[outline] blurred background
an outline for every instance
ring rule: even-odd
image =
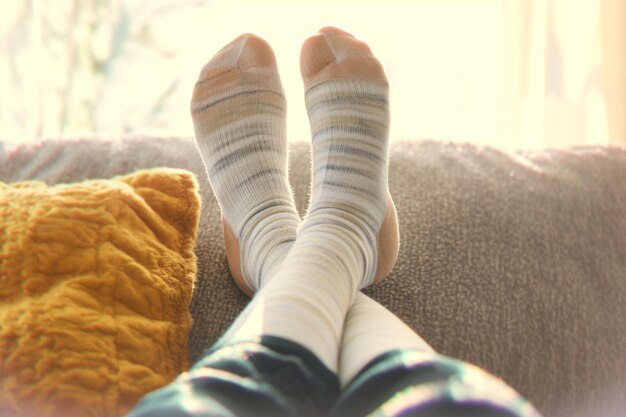
[[[200,0],[3,0],[0,22],[0,140],[12,144],[67,136],[194,135],[188,108],[191,92],[200,68],[220,48],[241,33],[252,32],[266,39],[274,47],[288,101],[288,133],[290,140],[309,140],[309,131],[298,64],[300,46],[305,39],[326,24],[339,27],[366,41],[385,67],[391,86],[391,140],[433,139],[491,145],[507,149],[530,149],[592,144],[626,144],[626,1],[620,0],[318,0],[314,1],[242,0],[222,1]]]

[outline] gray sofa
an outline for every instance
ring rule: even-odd
[[[390,277],[365,292],[393,311],[442,353],[475,363],[506,380],[536,405],[545,416],[626,416],[626,150],[622,148],[586,148],[525,153],[506,153],[490,148],[427,141],[392,144],[390,152],[390,189],[396,203],[400,225],[401,246],[399,259]],[[10,150],[0,145],[0,182],[40,179],[51,184],[94,178],[106,178],[143,168],[164,166],[188,169],[198,175],[203,204],[197,244],[198,272],[192,307],[194,323],[189,346],[192,361],[217,339],[249,300],[231,282],[225,256],[219,211],[194,142],[179,138],[137,138],[121,140],[82,139],[49,141]],[[309,188],[309,149],[307,143],[297,143],[291,146],[291,180],[300,212],[305,213]]]

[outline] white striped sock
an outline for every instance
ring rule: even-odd
[[[377,236],[386,214],[388,191],[387,187],[388,109],[388,88],[386,84],[377,80],[351,79],[334,79],[315,84],[307,89],[305,97],[311,125],[313,165],[312,196],[309,209],[301,228],[302,232],[317,225],[334,225],[336,232],[355,242],[362,258],[357,287],[363,287],[373,283],[377,264]]]
[[[284,257],[295,238],[300,219],[296,210],[287,176],[287,145],[285,131],[286,104],[273,53],[267,43],[254,35],[242,35],[217,53],[203,69],[194,89],[191,107],[197,144],[224,217],[239,242],[241,268],[246,285],[252,290],[257,290],[273,269]]]
[[[339,349],[346,314],[359,288],[371,283],[376,275],[378,234],[386,217],[388,200],[387,177],[388,89],[384,73],[371,53],[364,54],[362,47],[355,52],[361,58],[373,60],[375,73],[372,77],[351,76],[348,71],[337,71],[340,77],[326,77],[334,65],[333,56],[354,57],[355,45],[351,39],[336,46],[330,59],[322,54],[324,46],[319,35],[307,40],[303,49],[303,75],[307,89],[305,97],[311,125],[313,169],[311,203],[295,242],[271,281],[259,291],[246,311],[227,333],[227,337],[248,338],[263,335],[281,336],[311,349],[331,370],[337,370]],[[309,83],[311,73],[324,75],[315,82]],[[308,66],[311,57],[319,60]]]
[[[339,364],[339,375],[341,383],[344,387],[371,361],[380,355],[393,350],[406,348],[411,349],[417,349],[427,352],[434,352],[432,348],[416,333],[399,318],[384,307],[362,293],[358,293],[348,312],[345,322],[345,327],[342,335]]]

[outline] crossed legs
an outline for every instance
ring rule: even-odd
[[[310,205],[303,222],[297,215],[287,177],[287,147],[285,135],[285,102],[273,52],[267,43],[254,35],[242,35],[219,51],[202,70],[194,91],[191,108],[198,146],[222,211],[228,260],[236,284],[253,299],[223,337],[188,373],[139,404],[133,415],[156,415],[154,404],[171,415],[364,415],[378,409],[381,415],[403,415],[408,409],[426,413],[440,411],[450,412],[474,404],[476,389],[464,391],[464,399],[451,401],[449,394],[470,381],[490,380],[483,372],[437,355],[421,338],[385,308],[358,291],[388,275],[398,254],[397,215],[387,187],[387,158],[389,117],[387,80],[382,67],[366,44],[335,28],[325,28],[304,43],[300,60],[312,137],[312,180]],[[493,403],[503,408],[519,396],[497,395]],[[534,415],[524,401],[520,414],[495,413],[482,415]],[[492,409],[483,394],[481,407]],[[403,390],[410,397],[394,395]],[[459,383],[449,387],[451,378]]]

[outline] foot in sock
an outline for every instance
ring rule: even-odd
[[[305,98],[311,126],[313,170],[311,203],[301,231],[320,223],[332,224],[358,242],[364,266],[360,283],[361,288],[384,278],[391,271],[398,254],[398,228],[395,208],[387,187],[387,163],[389,112],[388,103],[388,84],[382,67],[367,45],[347,33],[335,28],[327,27],[305,41],[302,48],[300,64],[305,88]]]
[[[300,219],[296,210],[287,176],[287,146],[285,134],[286,105],[274,55],[269,45],[263,40],[253,35],[247,34],[239,37],[219,51],[204,67],[194,88],[191,109],[197,144],[222,212],[228,261],[235,282],[247,295],[252,295],[271,274],[271,270],[281,262],[295,238]]]
[[[298,343],[311,351],[334,373],[338,367],[339,347],[346,315],[360,287],[372,282],[378,275],[378,270],[390,269],[394,262],[398,243],[395,213],[387,191],[387,85],[380,65],[365,46],[347,35],[329,28],[306,41],[302,51],[302,70],[307,88],[306,98],[313,136],[313,181],[310,208],[288,253],[269,281],[262,286],[244,312],[224,335],[223,340],[247,340],[264,335],[280,337]],[[356,62],[357,73],[344,66],[344,62]],[[325,34],[342,37],[336,42],[324,39]]]

